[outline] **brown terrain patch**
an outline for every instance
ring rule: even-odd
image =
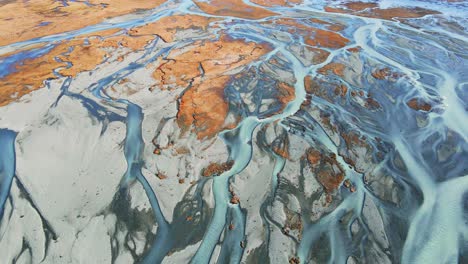
[[[298,257],[291,257],[289,260],[289,264],[299,264],[300,262],[300,258]]]
[[[372,72],[371,75],[375,78],[380,80],[384,80],[386,77],[390,76],[391,73],[389,68],[382,68],[384,69],[379,69]]]
[[[327,25],[327,27],[329,30],[336,31],[336,32],[341,31],[345,29],[345,26],[341,24],[335,23],[330,22],[315,18],[313,18],[309,20],[314,23],[319,24]]]
[[[310,52],[314,53],[314,56],[312,60],[312,64],[318,64],[323,63],[327,59],[330,54],[331,53],[327,51],[322,49],[305,46],[306,49]]]
[[[289,137],[287,133],[284,129],[282,129],[278,136],[272,143],[272,151],[276,154],[285,159],[290,159],[290,144]]]
[[[371,17],[380,18],[388,20],[390,20],[394,18],[419,18],[427,15],[436,14],[440,14],[440,12],[435,11],[417,7],[415,8],[397,8],[381,9],[377,9],[374,11],[374,15],[371,15]]]
[[[361,49],[358,45],[358,47],[350,48],[349,48],[346,50],[353,53],[357,53],[361,51]]]
[[[236,195],[235,194],[233,195],[232,196],[230,200],[230,203],[233,204],[239,204],[240,200],[240,198]]]
[[[288,159],[290,158],[289,147],[289,142],[288,145],[286,145],[274,146],[272,150],[273,150],[273,152],[283,158]]]
[[[225,36],[215,41],[197,42],[189,47],[174,51],[165,58],[159,61],[160,65],[152,76],[160,83],[162,88],[174,86],[191,87],[184,93],[180,99],[177,121],[184,133],[191,128],[197,135],[198,139],[214,136],[220,131],[226,128],[225,120],[229,110],[229,106],[224,97],[224,89],[231,79],[230,75],[222,75],[229,71],[252,62],[271,50],[269,46],[238,40],[233,40]]]
[[[260,19],[276,15],[278,14],[263,8],[252,6],[246,4],[241,0],[211,0],[207,2],[194,1],[197,6],[204,12],[211,15],[226,16],[230,16],[248,19]]]
[[[128,35],[123,35],[112,36],[122,29],[113,29],[101,31],[84,35],[68,41],[64,41],[60,43],[47,54],[33,59],[28,59],[15,65],[15,71],[0,80],[0,84],[3,88],[0,91],[0,107],[20,98],[24,95],[44,86],[43,81],[47,79],[53,79],[58,78],[53,74],[53,70],[59,68],[58,72],[65,76],[74,76],[83,71],[92,70],[106,58],[111,55],[108,48],[112,48],[125,47],[133,51],[142,49],[148,42],[152,40],[159,34],[167,40],[172,41],[177,30],[190,28],[205,30],[210,22],[216,20],[194,15],[181,16],[167,17],[149,24],[131,29]],[[13,54],[9,53],[1,57],[2,59]],[[120,56],[117,61],[122,61],[125,56]],[[67,62],[71,63],[73,67],[67,68]],[[64,62],[59,62],[54,59],[56,57],[60,59]],[[90,44],[83,43],[86,38]],[[188,82],[189,80],[184,79],[183,81]],[[69,52],[71,46],[73,50]]]
[[[349,40],[346,38],[337,33],[332,31],[328,31],[320,29],[316,29],[311,31],[311,35],[307,38],[305,39],[305,43],[312,46],[324,47],[329,48],[336,49],[340,48],[345,47]]]
[[[277,101],[282,105],[281,112],[287,105],[287,104],[295,99],[295,88],[283,82],[278,82],[276,88],[277,86]]]
[[[372,72],[371,75],[375,78],[380,80],[384,80],[395,81],[399,78],[403,76],[402,74],[397,72],[393,72],[390,68],[380,68],[382,69],[377,69]]]
[[[167,175],[161,172],[158,172],[154,175],[157,177],[161,180],[167,179]]]
[[[365,104],[366,108],[373,110],[381,108],[380,102],[379,104],[377,100],[376,100],[370,96],[369,95],[366,99],[366,103]]]
[[[413,98],[407,102],[407,105],[411,108],[415,110],[420,110],[425,111],[427,112],[431,110],[432,108],[431,104],[428,103],[421,100],[416,99],[418,98]]]
[[[0,79],[0,106],[6,105],[18,99],[27,94],[44,86],[44,81],[48,79],[55,79],[58,77],[53,74],[53,70],[58,69],[57,72],[65,76],[75,76],[80,72],[92,70],[106,58],[110,53],[106,48],[115,48],[120,45],[128,48],[134,50],[142,49],[152,37],[140,37],[132,38],[125,35],[115,36],[111,36],[104,39],[100,37],[92,37],[99,33],[95,33],[60,43],[56,46],[48,53],[42,56],[32,59],[27,59],[16,65],[14,72]],[[67,69],[67,61],[73,65]],[[105,31],[103,35],[108,33],[112,33],[116,31]],[[84,39],[88,39],[89,44],[84,43]],[[59,58],[61,62],[54,59]],[[72,51],[68,50],[72,47]]]
[[[67,75],[73,72],[92,69],[96,65],[104,59],[105,52],[91,45],[81,47],[82,41],[74,41],[60,44],[51,50],[47,55],[36,58],[23,61],[23,64],[16,66],[16,71],[0,79],[0,87],[3,87],[0,91],[0,106],[4,106],[30,92],[43,86],[43,81],[47,79],[53,79],[58,78],[53,74],[53,70],[60,67],[64,67],[60,72]],[[72,61],[80,51],[80,59],[78,63]],[[66,65],[65,62],[70,62],[74,63],[70,69],[65,69]],[[74,47],[74,49],[69,55],[61,55],[67,52],[69,47]],[[64,60],[64,62],[58,62],[53,58],[58,57]],[[71,56],[69,60],[67,56]]]
[[[321,47],[335,49],[345,47],[349,40],[338,33],[337,32],[325,30],[317,28],[301,23],[297,20],[291,19],[279,19],[274,22],[278,25],[287,26],[290,33],[295,33],[300,34],[304,36],[305,42],[308,45],[316,47]],[[343,29],[341,27],[334,29]]]
[[[361,11],[368,8],[374,8],[378,7],[378,4],[374,3],[364,2],[350,2],[345,4],[345,6],[349,9],[353,10],[354,11]]]
[[[324,188],[327,193],[331,193],[338,188],[343,181],[345,176],[344,171],[341,167],[336,159],[336,154],[325,154],[315,149],[311,148],[306,151],[306,158],[309,163],[312,170],[316,176],[317,179]]]
[[[340,81],[331,81],[324,78],[320,76],[312,77],[309,75],[304,78],[304,87],[307,93],[310,95],[308,99],[306,96],[307,103],[306,101],[303,105],[305,107],[310,105],[310,101],[312,96],[316,96],[331,102],[336,103],[335,99],[339,97],[345,97],[348,93],[348,86]],[[328,71],[325,72],[323,69],[319,69],[319,73],[327,75]],[[335,72],[335,74],[343,76],[341,72]],[[351,95],[353,95],[355,91],[350,91]]]
[[[69,6],[64,6],[60,1],[48,0],[37,0],[33,1],[12,1],[4,5],[0,6],[0,46],[31,39],[80,29],[84,27],[96,24],[101,22],[107,18],[131,13],[139,10],[155,8],[166,1],[164,0],[147,1],[141,0],[89,0],[89,6],[81,2],[68,2]],[[43,22],[50,22],[49,24],[39,26]]]
[[[339,13],[352,14],[358,16],[373,18],[378,18],[387,20],[391,20],[397,18],[401,19],[416,18],[422,17],[426,15],[435,14],[440,14],[440,12],[417,7],[411,8],[397,7],[384,9],[380,9],[377,4],[373,3],[355,2],[350,2],[345,4],[344,3],[344,7],[334,7],[328,6],[323,9],[327,12],[334,13]]]
[[[191,126],[197,135],[198,139],[202,139],[206,137],[211,137],[225,128],[225,120],[230,107],[224,97],[224,89],[230,79],[230,76],[219,76],[221,77],[212,78],[207,81],[196,81],[190,89],[186,91],[181,98],[177,115],[177,123],[185,133]]]
[[[307,75],[304,79],[304,87],[307,93],[311,94],[315,94],[318,91],[319,87],[318,83],[309,75]]]
[[[346,145],[346,148],[350,150],[351,149],[355,146],[358,146],[363,147],[367,146],[367,143],[365,142],[365,138],[363,138],[357,133],[352,131],[347,134],[343,132],[342,134],[341,132],[341,137],[342,137]]]
[[[209,18],[205,17],[196,15],[176,15],[162,18],[155,23],[151,23],[141,26],[133,28],[128,32],[132,36],[159,35],[165,42],[172,42],[178,30],[185,30],[189,29],[202,30],[207,30],[208,24],[219,19]]]
[[[186,86],[194,78],[204,76],[205,79],[215,77],[225,72],[247,64],[253,61],[271,50],[270,46],[257,44],[253,42],[246,42],[242,40],[233,40],[226,36],[214,41],[200,41],[196,42],[192,45],[181,50],[176,50],[160,61],[160,65],[153,75],[162,85],[173,85]]]
[[[284,0],[251,0],[251,2],[256,4],[269,7],[278,6],[291,6],[294,4],[298,4],[302,3],[302,0],[288,0],[290,1]]]
[[[317,179],[325,189],[327,191],[326,192],[330,193],[337,189],[340,185],[344,178],[344,174],[343,173],[339,173],[334,175],[330,174],[330,172],[322,170],[319,170],[317,174]]]
[[[358,172],[365,174],[366,168],[369,164],[374,162],[372,157],[372,153],[382,153],[379,151],[379,147],[374,147],[374,145],[370,143],[370,139],[356,131],[350,131],[348,132],[344,131],[340,131],[339,133],[346,149],[341,155],[344,161]],[[366,165],[362,166],[364,162]]]
[[[214,162],[209,164],[202,172],[202,176],[207,177],[213,176],[216,175],[220,175],[225,172],[231,169],[234,164],[234,162],[232,161],[226,161],[228,162],[220,163],[216,163]]]
[[[347,94],[348,88],[347,86],[343,84],[344,85],[337,86],[334,91],[335,95],[344,97]]]
[[[315,166],[316,165],[320,162],[321,158],[321,152],[317,150],[313,149],[311,149],[306,153],[307,155],[307,159],[311,165]]]
[[[317,72],[323,75],[328,75],[330,71],[331,72],[336,75],[342,77],[344,76],[344,71],[346,67],[344,64],[335,62],[332,62],[328,64],[319,69],[318,70]]]

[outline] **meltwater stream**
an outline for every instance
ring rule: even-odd
[[[156,231],[138,261],[145,264],[165,262],[173,254],[187,254],[185,260],[195,264],[214,263],[275,263],[279,258],[294,263],[465,263],[468,259],[468,124],[467,31],[465,27],[449,33],[451,20],[458,19],[444,14],[410,22],[324,12],[320,4],[309,1],[287,7],[275,6],[269,8],[275,15],[255,20],[203,11],[188,1],[170,1],[149,13],[139,14],[110,23],[102,23],[64,34],[49,36],[0,47],[0,51],[40,43],[49,45],[9,57],[1,66],[0,78],[9,74],[14,62],[41,56],[59,42],[102,30],[121,29],[124,35],[129,29],[176,15],[195,15],[214,19],[209,34],[197,36],[189,31],[173,42],[161,44],[162,38],[156,36],[126,67],[107,70],[87,84],[87,93],[70,93],[69,88],[75,81],[73,77],[57,76],[64,79],[61,93],[53,107],[65,96],[80,102],[106,129],[109,122],[123,122],[127,129],[122,151],[127,164],[113,202],[128,196],[133,184],[140,183],[150,203]],[[206,39],[220,39],[224,34],[233,39],[268,45],[272,50],[245,67],[241,72],[254,71],[264,80],[283,77],[289,81],[294,91],[294,97],[280,110],[266,116],[250,109],[252,105],[261,108],[263,97],[241,92],[246,89],[267,90],[272,87],[259,81],[236,90],[232,87],[235,99],[242,100],[244,109],[230,108],[240,117],[236,127],[222,130],[217,136],[224,142],[233,166],[216,177],[194,181],[194,195],[190,197],[199,205],[204,203],[200,197],[206,183],[210,183],[214,205],[211,215],[198,208],[194,213],[210,219],[201,223],[202,235],[184,240],[180,238],[183,222],[165,217],[161,200],[164,194],[157,193],[141,170],[148,166],[144,153],[151,145],[143,140],[142,124],[145,120],[145,106],[136,104],[132,99],[115,98],[109,95],[113,86],[175,52]],[[258,208],[261,224],[261,238],[253,237],[249,217],[248,200],[235,204],[230,202],[230,185],[252,165],[258,147],[256,137],[267,137],[260,131],[270,125],[284,130],[291,143],[291,157],[284,157],[270,151],[271,178],[267,185],[256,188],[268,191]],[[341,25],[344,29],[339,33],[350,40],[340,48],[318,47],[327,54],[319,63],[310,63],[304,54],[308,48],[314,49],[306,39],[307,31],[295,31],[282,24],[294,19],[301,20],[302,26],[318,19],[326,20],[325,25]],[[3,213],[15,172],[15,132],[0,128],[0,219]],[[330,167],[322,166],[328,176],[338,171],[342,177],[333,191],[325,190],[326,183],[317,181],[319,172],[310,172],[312,166],[308,154],[312,150],[319,150],[321,160],[332,160]],[[315,192],[292,181],[296,178],[316,184],[318,191],[307,197],[306,192]],[[245,249],[254,239],[263,240],[258,248]],[[299,227],[289,233],[290,221],[296,217]],[[331,83],[346,87],[343,97]],[[322,70],[333,63],[344,69]],[[250,0],[241,2],[255,7],[264,8]],[[305,85],[308,78],[317,84],[315,88]],[[193,77],[180,96],[193,86]],[[383,78],[374,74],[380,69],[386,74]],[[300,152],[303,144],[308,146],[304,154]],[[284,248],[276,247],[275,240],[280,241]],[[180,209],[179,215],[190,214]],[[226,87],[224,99],[229,101]]]
[[[6,129],[0,129],[0,219],[2,219],[4,212],[5,206],[12,182],[15,175],[16,164],[15,151],[15,140],[17,133],[13,131]]]

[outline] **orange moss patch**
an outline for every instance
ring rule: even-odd
[[[228,162],[220,163],[212,163],[207,166],[202,172],[202,176],[207,177],[213,176],[216,175],[220,175],[226,171],[230,170],[234,164],[234,162],[232,161],[226,161]]]
[[[119,36],[111,37],[104,40],[104,44],[103,46],[109,47],[116,48],[120,46],[128,48],[133,51],[142,49],[145,46],[151,41],[155,38],[152,36],[143,36],[129,37],[126,35],[121,35]]]
[[[191,126],[199,139],[211,137],[228,126],[224,123],[228,113],[229,107],[224,97],[224,89],[232,77],[223,74],[229,71],[252,62],[272,49],[268,46],[223,37],[218,40],[206,42],[200,41],[189,47],[174,51],[166,58],[159,61],[160,65],[154,73],[154,78],[160,82],[161,87],[173,85],[187,87],[191,84],[191,88],[184,93],[180,99],[179,110],[177,116],[178,125],[185,133]]]
[[[87,35],[78,39],[62,42],[55,47],[48,53],[37,58],[24,60],[22,64],[16,65],[16,71],[0,79],[0,106],[6,105],[18,99],[27,94],[44,86],[43,82],[47,79],[54,79],[58,78],[53,73],[57,68],[59,73],[65,76],[75,76],[80,72],[92,70],[106,58],[109,54],[106,48],[114,48],[120,45],[135,50],[143,48],[150,39],[149,37],[141,38],[132,38],[125,35],[108,37],[103,40],[97,37],[91,37],[91,35]],[[89,40],[89,44],[84,44],[85,37]],[[72,64],[71,68],[66,68],[68,62]],[[107,31],[103,33],[112,33],[115,31]],[[55,58],[59,58],[62,62],[55,60]]]
[[[53,69],[62,68],[57,71],[64,76],[75,76],[80,72],[94,69],[98,64],[102,63],[105,57],[110,56],[109,51],[105,48],[112,48],[125,47],[131,50],[140,50],[150,41],[154,39],[153,32],[160,33],[167,39],[172,40],[177,30],[180,29],[195,28],[206,29],[209,23],[215,19],[192,15],[182,16],[167,17],[153,23],[130,30],[129,35],[123,35],[111,36],[121,30],[119,29],[112,29],[88,34],[69,41],[62,42],[55,47],[47,54],[37,58],[24,61],[22,65],[16,65],[16,71],[0,80],[0,85],[2,88],[0,91],[0,106],[3,106],[43,86],[43,81],[47,79],[53,79],[57,78],[53,73]],[[184,65],[184,71],[196,69],[186,69],[193,64]],[[73,67],[67,68],[66,62],[70,62]],[[60,58],[63,62],[57,62],[54,58]],[[190,80],[178,78],[183,82],[187,82]],[[84,44],[84,39],[88,39],[89,44]],[[119,57],[117,61],[122,61],[124,57]],[[69,52],[69,47],[73,47],[73,51]]]
[[[279,122],[276,121],[266,125],[261,128],[259,134],[263,135],[267,135],[269,129],[271,134],[267,137],[273,139],[270,144],[268,139],[263,143],[261,143],[262,147],[269,148],[277,155],[285,159],[290,159],[290,145],[289,136],[287,130],[281,126],[278,125]]]
[[[302,3],[302,0],[289,0],[291,1],[283,0],[251,0],[251,2],[256,4],[269,7],[278,6],[292,6],[292,4],[298,4]]]
[[[160,65],[153,75],[155,79],[160,81],[161,84],[166,85],[174,84],[179,85],[187,85],[194,77],[199,77],[203,74],[205,78],[217,76],[225,72],[249,63],[271,50],[271,48],[265,45],[259,45],[253,42],[245,42],[241,40],[232,40],[225,36],[218,40],[205,42],[199,41],[187,48],[184,48],[185,52],[180,53],[181,50],[175,50],[164,59],[160,61]]]
[[[285,26],[289,27],[289,31],[292,33],[296,33],[304,35],[305,43],[312,46],[329,48],[334,49],[341,48],[345,46],[349,41],[348,39],[333,31],[329,31],[313,27],[300,23],[296,20],[292,19],[277,19],[276,24]]]
[[[325,50],[306,46],[305,48],[309,51],[314,53],[314,58],[313,56],[312,63],[315,64],[319,64],[325,62],[328,57],[330,53],[331,52],[329,52]]]
[[[361,48],[359,47],[356,47],[352,48],[348,48],[347,51],[354,53],[360,52],[361,50]]]
[[[281,146],[274,146],[272,150],[273,150],[273,152],[283,158],[288,159],[290,158],[289,149],[289,145],[285,145]]]
[[[213,15],[238,17],[248,19],[260,19],[271,16],[277,15],[277,13],[261,8],[245,4],[242,0],[212,0],[208,2],[203,2],[195,1],[195,4],[204,12]]]
[[[315,174],[317,179],[324,188],[327,193],[331,193],[339,187],[345,176],[344,171],[341,167],[336,159],[336,155],[334,154],[328,155],[324,154],[317,150],[313,149],[308,149],[306,152],[306,158],[310,165],[312,170]]]
[[[53,56],[49,56],[47,57],[42,57],[34,59],[25,60],[23,65],[17,66],[16,71],[0,79],[0,107],[6,105],[15,100],[18,99],[43,85],[43,80],[50,78],[55,78],[52,71],[59,66],[65,67],[66,63],[60,63],[55,61]],[[57,47],[52,51],[57,55],[61,53],[55,51],[59,50],[65,53],[65,48]]]
[[[103,60],[106,53],[102,50],[93,46],[80,46],[82,41],[74,41],[67,43],[62,43],[54,48],[47,54],[38,58],[25,60],[22,65],[16,66],[16,71],[6,76],[0,80],[0,106],[4,106],[17,99],[43,86],[43,81],[47,79],[53,79],[58,78],[53,74],[53,70],[60,67],[64,67],[59,72],[64,75],[74,75],[78,72],[92,69]],[[69,55],[61,55],[67,52],[71,45],[74,49]],[[64,62],[70,62],[74,65],[70,68],[66,69],[67,64]],[[56,56],[65,61],[60,63],[54,59]]]
[[[311,76],[307,75],[304,79],[304,85],[306,92],[310,94],[314,94],[318,93],[320,87],[319,87],[318,83],[314,80],[313,80]]]
[[[366,98],[366,105],[365,103],[366,108],[371,109],[377,109],[381,107],[381,105],[373,98],[369,96],[369,97]]]
[[[159,172],[155,174],[156,176],[157,177],[161,180],[163,180],[167,178],[167,175],[163,173]]]
[[[205,17],[196,15],[177,15],[173,16],[164,17],[157,21],[146,25],[133,28],[128,32],[132,36],[157,35],[161,37],[165,42],[172,42],[178,30],[195,29],[206,30],[210,22],[215,21],[219,19],[209,18]]]
[[[382,80],[389,76],[390,74],[390,69],[388,68],[382,68],[384,69],[380,69],[373,71],[371,75],[375,78],[381,80]]]
[[[378,18],[387,20],[391,20],[395,18],[404,19],[413,18],[417,18],[432,14],[440,14],[440,12],[435,11],[417,7],[411,8],[396,7],[394,8],[382,9],[378,8],[376,4],[372,3],[353,2],[345,4],[345,8],[340,8],[332,7],[328,6],[324,8],[326,12],[337,13],[341,13],[352,14],[358,16],[374,18]]]
[[[361,11],[368,8],[373,8],[378,7],[378,4],[374,3],[364,2],[349,2],[351,3],[346,3],[345,6],[349,9],[353,10],[354,11]]]
[[[230,200],[230,203],[233,204],[239,204],[240,200],[240,199],[237,195],[233,195]]]
[[[383,69],[378,69],[374,70],[371,74],[374,78],[381,80],[387,80],[394,81],[402,76],[401,74],[396,72],[392,72],[391,69],[387,68],[381,68]]]
[[[339,85],[341,86],[337,86],[334,91],[335,95],[344,97],[346,94],[348,89],[346,85]]]
[[[319,97],[326,100],[330,102],[335,102],[336,97],[345,97],[348,92],[348,86],[340,81],[331,81],[317,76],[313,78],[309,75],[304,78],[304,87],[306,91],[311,97],[305,99],[309,100],[313,97],[311,95]],[[329,74],[320,69],[318,73],[325,74]],[[310,104],[310,102],[303,103],[304,107]],[[339,72],[335,72],[335,74],[342,74]],[[350,92],[353,94],[353,91]]]
[[[346,46],[346,45],[349,41],[348,39],[335,32],[323,30],[321,29],[316,29],[312,31],[311,36],[305,39],[305,43],[312,46],[317,46],[335,49],[341,48]]]
[[[185,133],[192,126],[197,135],[198,139],[202,139],[206,137],[212,137],[218,132],[224,129],[225,121],[229,108],[229,106],[224,97],[224,88],[230,79],[230,76],[221,76],[216,78],[212,78],[208,81],[194,83],[190,89],[185,92],[180,101],[179,110],[177,116],[177,121],[179,126]]]
[[[281,82],[277,84],[277,92],[278,90],[277,96],[277,100],[281,103],[282,107],[280,111],[282,111],[287,105],[287,104],[295,99],[295,88],[285,83]]]
[[[68,2],[68,6],[63,6],[60,1],[48,0],[36,0],[34,1],[13,1],[4,5],[0,6],[0,42],[0,46],[54,34],[80,29],[84,27],[102,22],[105,18],[118,16],[134,12],[137,10],[154,8],[165,2],[165,0],[146,1],[142,0],[89,0],[90,6],[80,2]],[[38,26],[43,22],[51,22],[46,25]]]
[[[440,12],[435,11],[417,7],[415,8],[396,8],[382,9],[378,9],[374,11],[374,15],[371,17],[381,18],[385,19],[390,20],[393,18],[417,18],[432,14],[440,14]]]
[[[418,98],[413,98],[407,102],[407,105],[411,108],[415,110],[420,110],[425,111],[427,112],[431,110],[432,108],[431,104],[428,103],[417,99]]]
[[[348,133],[343,132],[341,133],[340,133],[342,138],[344,141],[348,150],[352,150],[355,146],[363,147],[367,147],[367,144],[365,140],[365,137],[361,137],[357,132],[352,131]]]
[[[281,137],[279,138],[273,142],[273,144],[272,151],[285,159],[290,159],[290,144],[288,135],[286,133],[279,136]]]
[[[330,193],[338,188],[343,180],[344,180],[344,175],[343,173],[339,173],[334,175],[327,171],[321,170],[317,173],[317,179],[324,187],[326,191]]]
[[[308,151],[307,150],[306,156],[307,154],[307,159],[311,165],[316,165],[320,162],[321,158],[321,153],[317,150],[313,149]]]
[[[328,75],[329,71],[333,72],[335,75],[343,77],[344,75],[344,70],[346,67],[345,65],[341,63],[332,62],[328,64],[319,69],[318,72],[319,73],[323,75]]]

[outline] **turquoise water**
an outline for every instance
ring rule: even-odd
[[[345,263],[351,255],[366,255],[366,239],[372,235],[363,216],[364,201],[369,198],[378,208],[390,246],[384,251],[394,263],[462,263],[467,250],[468,230],[466,205],[468,188],[468,120],[467,33],[464,27],[463,34],[451,32],[437,24],[437,19],[457,19],[450,16],[468,13],[465,5],[451,5],[432,2],[428,5],[444,12],[441,18],[430,18],[414,27],[398,22],[336,14],[332,15],[322,12],[317,3],[306,3],[298,6],[271,8],[284,18],[332,18],[347,25],[346,36],[351,40],[349,45],[341,49],[331,50],[327,60],[317,65],[304,65],[291,50],[292,45],[306,45],[301,37],[286,33],[283,28],[266,27],[260,23],[269,19],[254,21],[232,17],[222,17],[229,25],[219,21],[219,27],[232,37],[272,45],[272,52],[250,66],[259,70],[270,58],[280,58],[287,62],[287,69],[294,77],[295,98],[280,112],[268,117],[244,110],[243,119],[234,130],[224,131],[219,135],[229,149],[229,157],[235,165],[228,171],[214,178],[211,184],[215,203],[214,212],[206,224],[203,236],[198,238],[200,245],[192,259],[191,263],[208,263],[224,232],[218,263],[240,263],[245,250],[239,245],[246,240],[246,213],[241,204],[233,205],[229,203],[229,182],[245,170],[253,156],[253,136],[265,125],[277,122],[293,135],[326,152],[336,154],[336,161],[344,170],[346,178],[353,182],[356,190],[352,195],[343,188],[339,189],[341,201],[336,208],[316,221],[306,218],[308,205],[304,204],[302,237],[294,250],[301,263],[306,263],[317,253],[317,245],[322,243],[329,252],[326,263]],[[364,61],[363,72],[371,72],[371,63],[376,63],[397,71],[405,76],[391,85],[359,78],[359,84],[378,101],[380,109],[376,111],[360,107],[350,96],[335,101],[313,95],[312,102],[314,106],[333,117],[338,124],[371,140],[371,145],[378,145],[376,138],[384,142],[385,156],[378,166],[384,169],[398,186],[399,204],[381,198],[364,180],[364,173],[348,165],[343,156],[343,146],[335,142],[330,134],[310,111],[300,108],[307,95],[303,81],[306,76],[316,77],[321,67],[348,54],[346,48],[361,47],[360,58]],[[89,89],[94,97],[90,98],[67,91],[71,78],[65,82],[61,95],[78,100],[101,122],[122,122],[127,126],[123,154],[127,162],[127,169],[122,178],[119,192],[125,193],[133,182],[138,181],[143,187],[150,202],[157,225],[157,231],[154,240],[144,256],[142,263],[160,263],[170,251],[177,247],[176,235],[181,224],[167,221],[160,207],[157,195],[141,172],[145,162],[142,154],[145,147],[142,137],[142,123],[145,117],[142,108],[129,100],[113,99],[105,94],[106,89],[137,70],[168,54],[171,49],[196,40],[184,39],[170,47],[155,52],[155,45],[148,45],[146,53],[124,69],[111,73],[95,82]],[[196,14],[213,17],[194,9],[192,1],[184,1],[174,5],[166,5],[144,16],[113,23],[104,23],[64,34],[44,37],[10,45],[16,47],[37,43],[51,43],[105,29],[120,28],[124,30],[176,14]],[[5,129],[0,129],[0,217],[3,211],[15,170],[14,145],[16,133]],[[272,228],[268,209],[280,196],[277,176],[288,161],[274,154],[271,165],[274,169],[271,186],[258,186],[270,190],[270,194],[261,207],[261,215],[265,226],[266,240],[271,239],[270,232]],[[436,105],[432,112],[416,114],[405,102],[414,97],[422,98]],[[7,69],[12,62],[36,56],[49,51],[50,45],[3,61],[1,69]],[[364,232],[359,242],[350,233],[354,222],[362,223]],[[438,157],[450,140],[451,156],[444,162]],[[348,84],[350,90],[359,91],[357,84],[341,78],[342,82]],[[98,99],[114,104],[115,109],[97,104]],[[416,125],[416,116],[427,121],[422,127]],[[236,232],[228,232],[227,227],[232,222],[236,227]],[[117,115],[117,109],[126,111],[126,116]],[[423,5],[424,1],[413,1],[412,5]],[[346,216],[352,219],[343,224],[342,219]],[[274,37],[281,32],[288,38]],[[404,163],[403,169],[397,163],[396,158]]]
[[[11,184],[15,175],[16,162],[15,159],[15,140],[17,133],[13,131],[5,129],[0,129],[0,220],[3,216],[6,202],[8,197]]]

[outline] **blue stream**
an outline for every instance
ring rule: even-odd
[[[158,226],[156,237],[148,253],[142,263],[160,263],[172,246],[169,235],[169,225],[163,215],[154,192],[141,171],[143,161],[141,157],[144,145],[142,137],[141,128],[143,117],[142,111],[140,107],[127,101],[127,133],[125,141],[125,155],[128,167],[123,179],[122,188],[126,188],[131,181],[138,180],[142,185],[150,201]]]
[[[2,219],[5,207],[6,201],[9,195],[10,189],[15,172],[16,167],[15,148],[15,140],[17,133],[13,131],[6,129],[0,129],[0,220]]]
[[[23,62],[28,59],[33,59],[41,56],[48,53],[54,46],[55,45],[47,45],[47,46],[30,50],[24,51],[19,52],[10,56],[4,58],[0,60],[0,78],[2,78],[9,74],[10,74],[16,71],[15,67],[18,63],[19,62]]]
[[[148,58],[149,50],[140,58],[126,67],[101,79],[89,88],[94,96],[111,104],[118,103],[126,105],[126,109],[127,115],[124,121],[126,124],[126,134],[124,148],[124,152],[127,163],[127,169],[121,181],[121,188],[124,192],[132,182],[137,181],[142,185],[150,202],[157,224],[157,233],[154,241],[142,262],[143,264],[160,263],[173,246],[173,242],[170,237],[170,226],[162,212],[157,198],[153,190],[141,171],[144,164],[142,157],[144,146],[141,127],[144,116],[141,107],[127,100],[119,99],[115,101],[105,94],[105,89],[134,71],[153,61],[163,54],[167,53],[171,49],[161,49],[154,55]],[[150,45],[150,49],[154,46]]]

